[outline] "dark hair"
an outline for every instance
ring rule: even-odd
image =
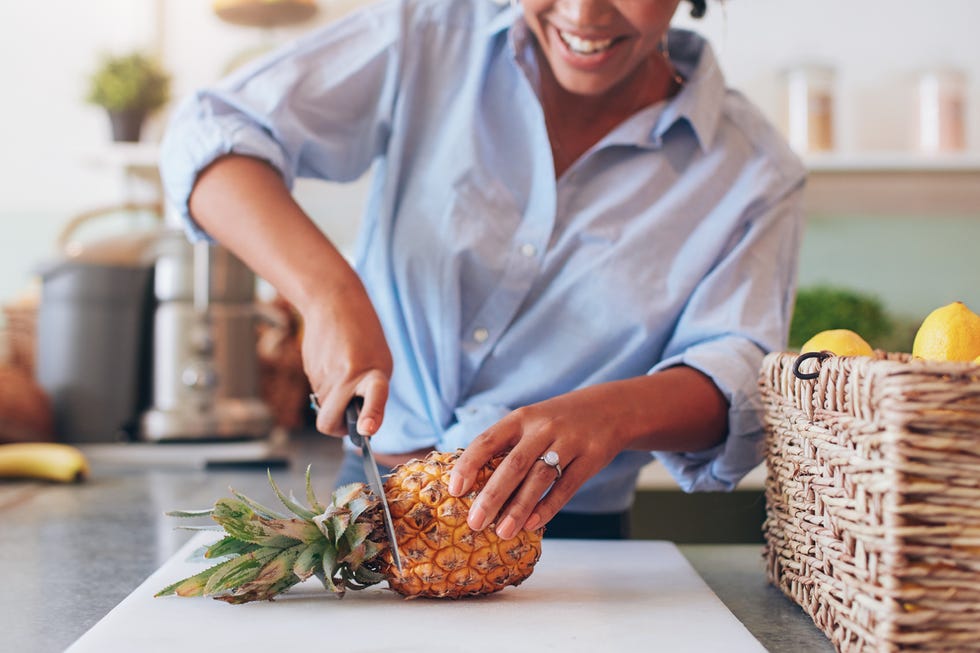
[[[695,18],[700,18],[704,16],[706,12],[706,0],[689,0],[692,6],[690,15]]]

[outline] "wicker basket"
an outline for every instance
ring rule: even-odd
[[[309,400],[310,386],[303,366],[301,349],[302,329],[299,314],[284,300],[276,296],[275,301],[259,304],[259,314],[265,318],[259,322],[257,347],[259,367],[260,395],[270,408],[276,425],[287,430],[295,430],[304,425],[307,417],[310,413]]]
[[[833,357],[800,363],[804,373],[820,367],[814,379],[801,379],[794,372],[795,354],[770,354],[764,361],[760,380],[765,408],[768,453],[766,489],[767,517],[764,527],[768,576],[772,582],[803,607],[839,651],[980,651],[980,366],[963,363],[928,363],[910,360],[906,355],[877,353],[875,357]]]
[[[9,351],[9,364],[23,371],[30,377],[34,377],[35,363],[37,311],[36,305],[25,303],[3,305],[3,312],[5,320]]]

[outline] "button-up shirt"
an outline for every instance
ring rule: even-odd
[[[276,167],[289,185],[299,176],[341,181],[356,179],[373,167],[372,186],[353,258],[382,324],[395,362],[385,420],[372,441],[377,451],[395,453],[430,447],[449,451],[463,446],[513,409],[594,384],[648,374],[683,363],[709,376],[728,400],[728,433],[722,444],[703,452],[624,451],[582,487],[566,507],[583,513],[627,510],[640,468],[656,457],[685,490],[730,489],[763,458],[757,378],[763,353],[784,346],[795,288],[804,169],[773,128],[741,94],[728,90],[709,44],[692,32],[671,30],[669,56],[685,80],[676,96],[643,109],[617,126],[557,178],[538,90],[538,62],[520,9],[484,0],[384,0],[321,28],[187,99],[170,123],[163,147],[162,172],[170,203],[183,215],[192,237],[203,237],[186,206],[197,173],[227,152],[260,157]]]

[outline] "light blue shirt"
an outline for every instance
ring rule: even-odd
[[[730,489],[763,458],[757,378],[763,353],[784,346],[795,288],[804,169],[774,130],[742,95],[729,90],[708,44],[691,32],[671,31],[670,57],[687,80],[674,98],[642,110],[614,129],[556,180],[544,118],[537,94],[537,72],[530,34],[516,9],[485,0],[385,0],[320,29],[185,101],[169,127],[163,147],[162,170],[169,201],[182,212],[194,237],[203,236],[186,211],[195,176],[216,157],[232,152],[260,157],[278,168],[289,185],[299,176],[353,181],[374,165],[373,185],[354,259],[383,325],[395,363],[385,421],[372,443],[379,452],[401,452],[431,446],[447,451],[463,446],[513,409],[593,384],[643,375],[683,363],[711,377],[730,403],[727,439],[712,450],[693,453],[626,451],[583,486],[566,508],[578,512],[624,511],[631,505],[638,470],[656,456],[686,491]]]

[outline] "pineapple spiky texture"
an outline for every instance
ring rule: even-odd
[[[449,472],[459,453],[432,453],[422,460],[414,460],[396,468],[385,482],[385,494],[390,506],[403,569],[396,569],[384,530],[380,502],[363,483],[355,483],[337,489],[326,507],[317,500],[307,468],[306,489],[308,507],[283,494],[270,476],[272,489],[291,515],[283,515],[233,491],[234,497],[219,499],[210,510],[167,513],[179,517],[209,516],[223,528],[226,536],[208,547],[204,557],[224,560],[206,570],[164,588],[156,595],[207,596],[232,603],[270,599],[314,575],[330,593],[342,596],[347,589],[361,589],[386,580],[390,588],[407,597],[455,598],[492,593],[527,579],[540,556],[543,530],[523,531],[510,540],[500,539],[491,528],[477,533],[465,523],[470,504],[500,460],[496,459],[483,469],[473,490],[465,497],[452,497],[448,491]]]

